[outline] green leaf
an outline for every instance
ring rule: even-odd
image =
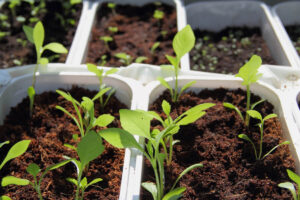
[[[162,108],[165,114],[168,116],[170,115],[171,107],[169,103],[165,100],[163,100],[162,104]]]
[[[94,96],[92,100],[94,101],[102,96],[111,89],[111,87],[107,87],[103,89],[102,89]]]
[[[6,144],[7,144],[11,143],[8,141],[4,141],[6,142],[0,143],[0,148]]]
[[[30,41],[32,43],[34,43],[33,36],[33,28],[25,25],[23,25],[23,30],[29,42]]]
[[[76,151],[76,147],[70,144],[65,143],[64,146],[71,149]]]
[[[137,57],[135,60],[135,63],[141,63],[146,60],[148,59],[148,58],[144,56],[139,56],[141,57]]]
[[[160,42],[156,42],[152,45],[151,50],[152,55],[159,46],[160,46]]]
[[[33,163],[29,164],[29,165],[26,169],[27,172],[33,176],[36,177],[41,170],[39,166],[37,164]]]
[[[291,182],[286,182],[278,184],[279,187],[287,189],[291,192],[294,200],[297,200],[297,195],[296,190],[294,186]]]
[[[11,198],[7,196],[2,196],[1,195],[0,200],[11,200]]]
[[[240,68],[239,73],[234,76],[239,77],[243,79],[243,81],[242,85],[251,85],[249,84],[254,83],[263,75],[258,73],[258,68],[261,66],[262,62],[261,58],[259,56],[255,55],[254,54],[251,58],[245,65]]]
[[[51,165],[48,167],[47,167],[45,171],[48,172],[46,171],[50,171],[56,169],[65,165],[72,161],[71,159],[67,159],[69,160],[64,160],[56,164]]]
[[[102,72],[104,71],[100,71],[97,67],[96,65],[89,63],[85,64],[87,65],[87,69],[91,72],[96,74],[96,76],[101,77],[102,76]]]
[[[186,125],[190,124],[194,122],[200,118],[207,113],[205,112],[202,111],[202,112],[188,114],[188,115],[184,117],[177,123],[176,124],[180,126],[181,125]]]
[[[27,92],[30,99],[33,99],[35,95],[35,91],[34,87],[30,86],[30,88],[29,86]]]
[[[97,178],[91,181],[91,182],[87,184],[86,188],[90,186],[99,182],[103,181],[103,179],[99,178]]]
[[[74,99],[71,95],[66,93],[66,92],[60,90],[56,90],[57,93],[63,97],[68,101],[72,102],[73,101],[78,105],[80,105],[80,103]]]
[[[216,105],[213,103],[202,103],[204,104],[200,104],[191,108],[182,114],[181,116],[193,114],[199,112],[200,112],[207,109],[212,107]]]
[[[107,128],[109,129],[101,130],[99,133],[101,137],[102,137],[109,143],[115,147],[120,148],[136,148],[142,151],[143,153],[143,150],[139,144],[137,142],[133,136],[133,135],[124,130],[117,128]]]
[[[118,70],[117,68],[114,68],[109,70],[104,74],[107,75],[108,75],[116,73]]]
[[[85,177],[81,180],[80,184],[80,188],[86,188],[87,184],[87,178]]]
[[[183,92],[189,88],[194,84],[196,83],[196,81],[192,81],[188,83],[182,87],[178,96],[179,98]]]
[[[185,187],[178,187],[180,188],[175,188],[175,189],[170,191],[164,196],[162,200],[177,200],[181,198],[186,189]]]
[[[226,102],[224,102],[223,105],[224,107],[235,110],[243,121],[244,121],[244,118],[242,114],[238,108],[239,107],[237,107],[230,103]]]
[[[194,47],[195,43],[195,37],[192,29],[190,25],[188,25],[186,26],[176,34],[173,40],[173,48],[175,52],[178,59],[179,61],[183,55],[184,56],[187,53]]]
[[[77,152],[81,162],[83,168],[91,161],[97,158],[104,150],[104,145],[102,144],[102,140],[100,136],[94,131],[90,131],[83,137],[79,143],[77,148]]]
[[[157,79],[161,84],[162,85],[167,88],[170,92],[171,96],[173,96],[173,90],[171,86],[170,87],[169,83],[166,82],[162,77],[158,77]]]
[[[176,72],[179,64],[180,59],[176,58],[178,57],[174,57],[167,55],[166,56],[166,57],[171,64],[175,69]]]
[[[27,149],[31,141],[29,140],[23,140],[13,145],[10,149],[8,153],[3,161],[0,166],[0,171],[6,163],[12,159],[13,159],[21,155],[25,152],[26,152]]]
[[[289,141],[285,141],[279,144],[274,147],[261,158],[264,159],[266,157],[279,147],[283,145],[287,145],[291,143]]]
[[[43,65],[47,65],[49,62],[48,58],[44,57],[43,56],[40,60],[39,64]]]
[[[247,141],[250,142],[253,148],[255,154],[255,158],[258,159],[258,157],[255,145],[252,141],[247,135],[243,134],[239,134],[238,137]]]
[[[3,178],[1,184],[2,188],[3,187],[10,185],[17,185],[24,186],[30,184],[30,181],[25,179],[18,178],[13,176],[7,176]]]
[[[82,0],[70,0],[70,4],[73,5],[77,4],[82,2]]]
[[[147,115],[142,112],[132,110],[122,109],[118,112],[120,112],[120,119],[123,129],[134,135],[136,135],[144,137],[149,139],[151,137],[150,134],[150,122],[152,119],[153,118],[148,115]]]
[[[94,121],[93,126],[94,128],[94,126],[105,127],[109,125],[114,119],[115,118],[111,115],[109,114],[104,114],[100,116]]]
[[[288,169],[287,168],[287,173],[290,179],[294,181],[298,186],[299,188],[300,184],[300,176],[295,173],[292,171]]]
[[[165,72],[170,71],[174,71],[174,66],[172,65],[160,65],[162,71],[167,71]]]
[[[44,48],[44,50],[48,50],[52,51],[56,53],[60,53],[64,54],[69,52],[68,51],[62,44],[55,42],[54,42],[47,44]]]
[[[41,53],[42,47],[43,47],[44,39],[44,34],[45,36],[43,24],[39,21],[40,22],[37,22],[33,30],[33,39],[36,49],[37,52],[40,53]]]
[[[89,112],[89,114],[91,110],[93,112],[90,114],[95,114],[93,113],[94,109],[94,103],[90,98],[86,97],[82,97],[83,102],[82,100],[81,105],[81,106],[84,110]]]
[[[264,117],[263,121],[265,121],[269,119],[277,117],[277,115],[273,113],[274,114],[270,114],[265,117]]]
[[[261,114],[257,111],[255,110],[248,110],[247,113],[253,118],[260,119],[258,120],[263,121]]]
[[[252,104],[250,110],[252,110],[259,104],[265,101],[265,99],[262,99]]]
[[[154,200],[157,200],[157,188],[155,183],[149,182],[143,182],[142,185],[142,187],[152,194]]]
[[[77,180],[76,180],[73,178],[66,178],[67,181],[77,186]]]

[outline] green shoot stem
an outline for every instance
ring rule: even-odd
[[[250,99],[251,95],[250,90],[250,85],[247,85],[247,98],[246,113],[245,120],[245,124],[248,128],[249,124],[250,118],[248,113],[247,112],[250,108]]]
[[[263,120],[260,126],[260,131],[261,135],[260,138],[260,150],[258,158],[260,160],[262,155],[262,151],[263,145],[262,147],[263,141],[263,127],[264,123],[263,125],[264,121]]]
[[[75,200],[80,200],[79,197],[80,187],[82,172],[84,170],[79,170],[79,172],[77,180],[77,186]]]
[[[172,161],[172,157],[173,147],[173,143],[172,145],[173,141],[173,136],[170,136],[169,145],[169,158],[167,160],[167,166],[170,166]]]

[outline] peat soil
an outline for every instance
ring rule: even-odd
[[[9,146],[23,139],[27,139],[32,140],[26,153],[8,163],[0,172],[0,177],[11,175],[21,178],[25,178],[32,181],[33,177],[26,172],[27,166],[31,163],[35,163],[39,165],[43,172],[47,166],[63,161],[62,155],[64,155],[78,159],[76,152],[64,146],[65,143],[74,145],[79,142],[73,140],[71,135],[76,134],[80,135],[79,131],[73,120],[55,107],[57,105],[61,106],[71,113],[75,114],[72,104],[54,92],[45,92],[36,96],[35,101],[34,113],[31,121],[28,116],[29,110],[29,98],[25,99],[18,105],[11,110],[10,114],[6,117],[4,125],[0,126],[0,141],[4,141],[8,140],[12,143],[1,148],[0,155],[0,161],[6,155]],[[83,175],[87,177],[88,182],[96,178],[102,178],[102,181],[92,186],[86,190],[84,199],[100,199],[117,200],[119,195],[124,157],[124,150],[117,149],[105,142],[105,151],[95,160],[90,163],[88,172]],[[50,172],[46,175],[42,183],[41,188],[43,198],[57,200],[74,199],[76,187],[65,179],[69,177],[77,179],[76,170],[73,164],[70,163],[65,166]],[[0,196],[5,195],[9,196],[13,199],[37,199],[37,193],[33,190],[31,186],[9,186],[0,188]],[[108,113],[116,117],[111,126],[112,127],[120,127],[119,116],[119,109],[127,107],[113,96],[105,109],[104,113]],[[92,97],[98,92],[76,87],[74,87],[68,91],[76,100],[81,101],[82,96]],[[98,101],[95,101],[95,116],[98,116],[100,108]]]
[[[174,138],[181,141],[174,146],[173,160],[171,166],[165,168],[166,174],[167,191],[168,191],[180,173],[186,168],[195,163],[202,163],[204,167],[195,169],[184,176],[179,182],[177,186],[186,187],[187,189],[182,199],[189,200],[254,200],[279,199],[290,200],[292,197],[288,190],[280,188],[277,185],[282,182],[289,181],[286,173],[286,169],[295,170],[294,160],[291,156],[288,146],[282,146],[264,159],[260,161],[256,161],[251,144],[243,140],[238,138],[238,134],[245,133],[258,144],[260,135],[256,120],[251,119],[249,129],[246,128],[243,122],[235,111],[223,107],[222,102],[230,102],[237,106],[244,114],[246,105],[246,92],[240,89],[231,91],[221,88],[213,90],[204,90],[199,93],[190,93],[184,94],[176,104],[172,103],[172,111],[171,116],[175,118],[193,106],[204,103],[213,102],[217,106],[210,108],[204,116],[191,125],[183,126]],[[276,118],[272,118],[265,122],[263,146],[263,153],[265,153],[283,141],[280,121]],[[161,108],[161,104],[164,98],[170,102],[170,96],[168,92],[164,92],[150,107],[150,110],[156,110],[161,116],[165,117]],[[155,182],[152,170],[148,161],[145,161],[143,177],[143,182],[148,181]],[[273,112],[273,106],[269,103],[265,101],[255,108],[264,116]],[[147,200],[152,198],[150,193],[142,189],[142,199]],[[251,102],[255,102],[261,98],[252,95]],[[160,128],[160,126],[158,122],[154,121],[152,127]]]
[[[126,65],[113,55],[122,52],[132,56],[132,63],[138,57],[143,56],[148,58],[143,63],[155,64],[156,65],[167,64],[168,62],[164,55],[173,55],[172,41],[177,31],[176,9],[174,7],[164,4],[158,5],[152,4],[148,4],[142,7],[125,5],[117,5],[114,12],[109,8],[108,8],[106,3],[103,3],[97,13],[95,26],[92,29],[92,37],[90,43],[87,58],[87,62],[89,62],[104,66],[118,67]],[[154,18],[153,15],[156,9],[164,12],[164,17],[160,20]],[[109,36],[114,39],[106,45],[104,41],[99,39],[104,36]],[[161,43],[154,53],[151,53],[151,48],[156,41]],[[110,27],[118,27],[118,32],[114,34],[107,29]],[[105,62],[102,62],[101,56],[106,56]]]
[[[8,16],[8,21],[10,25],[10,28],[6,28],[0,25],[1,32],[10,32],[10,35],[6,36],[0,40],[0,68],[6,68],[16,66],[36,63],[36,58],[34,45],[28,42],[22,28],[23,24],[33,27],[37,22],[30,22],[32,9],[29,3],[22,1],[20,6],[16,6],[16,16],[22,16],[25,18],[25,22],[21,23],[16,20],[8,6],[10,4],[5,3],[0,10],[1,14]],[[46,1],[46,11],[45,9],[38,13],[37,17],[43,23],[45,30],[45,38],[44,45],[50,42],[58,42],[64,45],[69,50],[71,46],[79,20],[81,13],[82,4],[77,4],[73,6],[67,11],[63,6],[64,0],[55,0],[53,1]],[[50,62],[65,62],[67,54],[58,55],[48,51],[45,51],[44,56],[48,57]],[[38,6],[38,1],[34,4]]]
[[[299,56],[300,56],[300,26],[298,25],[293,25],[291,26],[287,26],[285,27],[289,36],[291,39],[293,44],[296,49]]]
[[[235,74],[239,72],[240,66],[243,66],[250,58],[254,54],[258,55],[261,57],[264,64],[276,64],[270,53],[268,47],[263,38],[259,28],[249,28],[245,27],[241,28],[232,28],[230,27],[216,33],[215,32],[203,31],[198,29],[194,30],[196,38],[196,42],[195,47],[191,50],[190,55],[191,69],[199,71],[213,72],[227,74]]]

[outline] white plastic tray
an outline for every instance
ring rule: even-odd
[[[52,91],[61,88],[69,89],[68,88],[75,84],[88,89],[97,90],[99,89],[99,82],[97,77],[93,74],[89,72],[85,66],[69,66],[61,64],[50,64],[45,68],[37,73],[37,77],[36,90],[37,94],[50,90]],[[22,101],[21,100],[27,96],[27,88],[32,84],[32,74],[34,65],[28,65],[28,66],[12,68],[8,70],[1,70],[0,75],[8,77],[5,83],[0,86],[0,124],[2,124],[5,117],[9,112],[11,107],[15,106]],[[116,97],[131,109],[136,109],[138,96],[143,90],[139,82],[134,80],[122,77],[118,75],[112,75],[104,79],[104,83],[109,86],[111,86],[116,89]],[[134,172],[135,162],[135,152],[128,149],[126,149],[125,154],[122,179],[121,188],[119,199],[123,200],[127,199],[127,190],[129,175]]]
[[[187,23],[191,25],[194,29],[199,28],[202,30],[212,31],[217,32],[227,27],[256,27],[260,28],[262,35],[268,46],[272,56],[278,65],[283,65],[294,66],[295,64],[293,58],[289,55],[290,49],[283,44],[285,43],[278,38],[282,35],[278,33],[276,24],[273,19],[268,7],[263,3],[255,1],[215,1],[213,2],[198,2],[192,3],[186,6],[187,19]],[[189,63],[184,63],[184,65],[189,65]]]

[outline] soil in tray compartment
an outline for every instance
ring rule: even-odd
[[[222,102],[230,102],[239,107],[244,113],[246,105],[246,92],[239,89],[231,91],[221,88],[213,90],[203,90],[199,94],[191,93],[185,94],[180,97],[180,102],[172,105],[172,111],[171,116],[176,117],[184,112],[189,108],[196,105],[209,102],[213,102],[217,105],[209,109],[206,114],[192,125],[182,126],[179,132],[174,137],[181,142],[174,145],[173,161],[170,168],[166,169],[166,177],[167,189],[169,189],[177,177],[184,169],[193,164],[198,163],[203,163],[204,167],[195,169],[183,176],[178,185],[187,188],[182,199],[216,200],[281,199],[290,200],[292,197],[288,190],[282,189],[277,186],[280,182],[290,181],[286,173],[286,169],[295,170],[294,160],[291,156],[288,146],[283,146],[278,149],[261,161],[256,161],[251,144],[238,138],[238,134],[244,133],[257,142],[259,139],[259,131],[255,120],[251,119],[250,131],[246,128],[236,112],[223,107]],[[264,153],[283,141],[280,123],[278,119],[274,118],[265,122],[263,150]],[[162,114],[161,105],[163,98],[170,102],[170,95],[166,92],[156,100],[150,109]],[[264,102],[255,108],[265,116],[273,112],[273,107],[269,102]],[[150,181],[155,182],[149,162],[146,161],[143,181]],[[145,200],[151,199],[151,194],[143,189],[141,199]],[[152,127],[160,128],[158,122],[153,122]],[[260,98],[253,96],[251,102],[255,102]]]
[[[0,172],[0,177],[11,175],[31,180],[34,178],[26,173],[26,167],[33,162],[39,165],[43,170],[48,166],[63,160],[62,155],[76,158],[76,152],[64,146],[65,143],[74,145],[76,143],[72,138],[72,134],[80,134],[74,122],[59,110],[55,108],[56,104],[66,108],[69,112],[74,113],[72,104],[54,92],[47,92],[36,96],[35,103],[35,110],[32,120],[28,120],[28,108],[29,102],[28,97],[24,100],[12,110],[6,119],[4,125],[0,126],[0,141],[4,141],[9,140],[13,144],[23,139],[27,139],[31,140],[30,146],[26,153],[8,163]],[[95,160],[90,163],[88,173],[84,174],[87,178],[89,182],[95,178],[101,178],[104,180],[96,184],[87,189],[85,195],[85,199],[100,199],[117,200],[119,196],[124,156],[124,151],[114,148],[105,142],[105,151]],[[42,183],[41,189],[44,199],[58,199],[63,200],[75,198],[75,189],[74,185],[66,181],[66,178],[71,177],[77,179],[76,170],[73,164],[70,163],[65,166],[51,172],[46,175]],[[8,187],[0,187],[0,196],[5,194],[9,196],[13,199],[37,199],[37,193],[29,186],[10,186]],[[127,107],[113,96],[106,108],[104,113],[109,113],[117,118],[111,126],[114,127],[119,127],[119,109]],[[78,100],[83,96],[93,97],[97,91],[90,91],[82,88],[74,87],[69,91],[72,96]],[[0,152],[0,161],[6,154],[8,145],[5,145]],[[96,116],[99,116],[99,104],[96,100],[95,105]]]
[[[32,14],[33,10],[30,4],[24,1],[22,1],[20,5],[15,7],[15,18],[13,13],[9,7],[9,3],[5,3],[0,10],[0,32],[7,35],[3,37],[0,36],[0,68],[6,68],[14,66],[36,63],[36,58],[34,45],[28,42],[22,28],[23,25],[27,25],[33,27],[36,23],[37,20],[42,20],[45,30],[45,40],[44,45],[50,42],[58,42],[63,44],[68,49],[70,49],[80,16],[81,12],[82,4],[76,4],[67,9],[66,5],[70,5],[63,0],[56,0],[52,1],[43,1],[46,3],[45,8],[40,9],[37,15],[33,16]],[[49,62],[65,62],[67,54],[59,55],[46,51],[43,55],[49,58]],[[40,1],[35,1],[33,8],[37,9]]]
[[[247,62],[254,53],[261,56],[263,63],[270,64],[275,64],[274,60],[271,56],[267,45],[262,37],[261,33],[259,28],[227,28],[217,33],[198,30],[200,29],[195,30],[196,41],[195,46],[190,53],[190,57],[191,69],[200,71],[213,72],[227,74],[234,74],[238,73],[239,68]]]
[[[118,53],[126,53],[132,58],[130,62],[134,62],[136,58],[143,56],[148,58],[142,63],[148,63],[157,65],[169,63],[168,62],[164,54],[173,55],[172,44],[173,38],[177,31],[176,10],[174,7],[163,4],[159,4],[148,4],[142,7],[123,5],[117,5],[114,13],[106,4],[102,4],[97,13],[96,24],[92,30],[92,38],[90,42],[88,51],[87,62],[97,63],[98,65],[113,66],[126,66],[126,63],[122,63],[117,57],[113,56]],[[155,10],[163,11],[164,15],[162,19],[159,20],[153,17]],[[100,38],[106,36],[110,36],[113,40],[106,45]],[[151,53],[151,47],[157,42],[161,43],[159,45],[153,53]],[[108,27],[117,27],[117,32],[113,33]]]
[[[285,27],[291,39],[293,44],[296,49],[299,56],[300,56],[300,26],[298,25],[295,25],[291,26],[287,26]]]

